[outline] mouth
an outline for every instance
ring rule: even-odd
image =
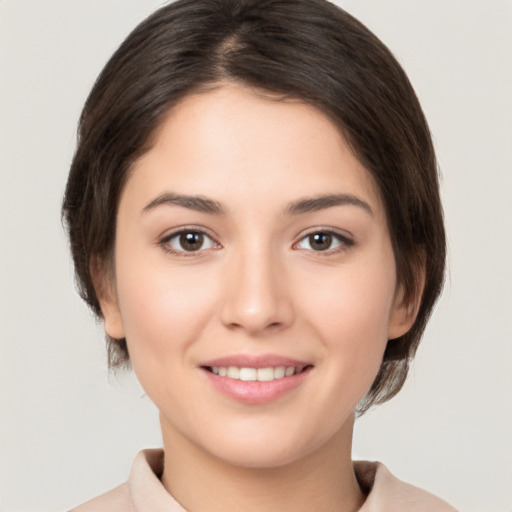
[[[248,382],[270,382],[275,380],[288,378],[302,373],[312,368],[311,364],[292,366],[283,366],[253,367],[245,366],[241,367],[235,366],[202,366],[205,370],[220,377]]]
[[[230,399],[240,403],[251,405],[269,404],[303,386],[304,381],[308,381],[314,367],[313,363],[270,354],[257,356],[243,355],[234,355],[203,362],[200,368],[214,389]]]

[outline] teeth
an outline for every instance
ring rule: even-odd
[[[293,367],[287,367],[285,371],[285,376],[287,377],[293,375],[295,372],[295,368]]]
[[[257,380],[258,376],[258,370],[254,368],[247,368],[243,367],[245,368],[240,368],[239,375],[240,380],[245,381],[253,381]]]
[[[236,367],[228,367],[227,370],[227,377],[233,379],[239,379],[240,377],[240,369]]]
[[[274,380],[274,369],[272,368],[261,368],[257,370],[257,380],[260,381],[270,381]]]
[[[274,377],[275,379],[282,378],[285,376],[286,369],[282,366],[280,367],[274,368]]]
[[[268,382],[273,380],[291,376],[302,371],[302,367],[298,368],[292,366],[286,367],[282,366],[276,367],[259,368],[243,367],[239,368],[237,367],[232,366],[228,367],[210,367],[212,373],[221,377],[227,377],[233,379],[245,381],[253,381]]]

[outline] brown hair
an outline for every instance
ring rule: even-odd
[[[90,272],[94,261],[110,266],[115,242],[116,216],[120,194],[132,164],[149,149],[153,135],[170,108],[186,95],[221,81],[232,81],[270,92],[299,99],[320,109],[339,127],[355,154],[373,177],[384,202],[395,256],[398,280],[407,301],[413,301],[421,292],[421,275],[424,270],[425,281],[417,318],[408,333],[388,343],[380,370],[370,390],[360,406],[360,411],[393,397],[402,387],[425,326],[442,288],[445,262],[445,235],[438,186],[437,165],[429,130],[417,98],[404,72],[390,52],[367,28],[343,10],[324,0],[180,0],[158,10],[135,29],[116,51],[99,76],[87,100],[79,122],[78,144],[70,171],[62,209],[69,237],[80,294],[99,318],[102,314]],[[129,363],[126,341],[108,338],[109,366],[115,368]]]

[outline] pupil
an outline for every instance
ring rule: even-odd
[[[320,251],[329,249],[331,245],[332,241],[332,235],[324,233],[317,233],[309,236],[309,240],[312,248]]]
[[[203,243],[203,234],[194,232],[188,232],[190,233],[185,233],[180,236],[180,244],[183,249],[187,251],[192,251],[200,249]]]

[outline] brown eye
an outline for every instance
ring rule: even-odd
[[[179,244],[182,249],[189,252],[192,251],[196,251],[202,248],[204,241],[204,234],[197,232],[188,232],[182,233],[179,237]]]
[[[307,235],[298,242],[294,247],[299,249],[317,252],[334,251],[340,251],[350,247],[355,243],[351,239],[336,232],[324,231],[318,230],[320,231],[313,232]]]
[[[332,244],[333,238],[331,234],[327,233],[315,233],[308,236],[308,241],[311,248],[316,251],[324,251],[330,249]]]
[[[164,248],[170,252],[177,254],[182,253],[193,253],[216,248],[219,246],[212,240],[213,239],[201,231],[187,230],[186,230],[172,234],[166,237],[161,243]]]

